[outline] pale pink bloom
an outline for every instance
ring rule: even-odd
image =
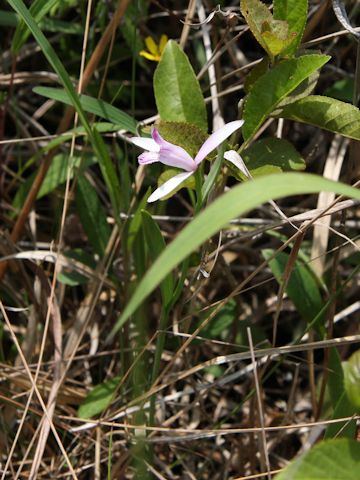
[[[156,162],[160,162],[169,166],[179,168],[186,171],[174,176],[163,184],[150,195],[147,202],[153,202],[168,195],[195,172],[200,164],[205,158],[210,153],[215,149],[234,132],[244,124],[243,120],[238,120],[226,124],[221,128],[214,132],[203,144],[194,159],[181,147],[173,144],[163,139],[156,128],[153,128],[151,134],[152,138],[133,137],[130,141],[146,151],[138,157],[139,164],[150,164]]]

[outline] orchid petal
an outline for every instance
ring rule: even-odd
[[[153,128],[152,132],[152,136],[154,140],[160,148],[159,155],[159,160],[161,163],[188,171],[196,171],[197,166],[191,156],[181,147],[173,144],[164,140],[161,136],[156,128]]]
[[[240,170],[246,177],[251,178],[253,178],[252,177],[248,169],[240,155],[234,150],[230,150],[224,153],[224,158],[230,162]]]
[[[197,165],[212,151],[216,148],[227,138],[234,132],[242,126],[244,122],[243,120],[238,120],[236,121],[230,122],[226,124],[222,127],[214,132],[204,143],[194,159]]]
[[[152,152],[159,152],[160,150],[160,146],[151,138],[135,137],[133,137],[130,139],[133,144],[145,150]]]
[[[159,153],[155,152],[145,152],[140,155],[139,154],[138,161],[140,165],[141,165],[154,163],[159,161]]]
[[[172,192],[172,191],[193,174],[193,172],[183,172],[173,177],[167,181],[163,184],[151,194],[147,201],[149,203],[154,202],[166,196]]]

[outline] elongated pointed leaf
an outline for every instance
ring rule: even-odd
[[[94,387],[94,389],[89,392],[85,400],[80,406],[78,410],[78,416],[81,418],[89,419],[99,414],[105,410],[111,403],[115,395],[116,389],[120,382],[120,377],[116,377]]]
[[[132,133],[136,134],[137,122],[131,116],[119,109],[104,101],[93,98],[86,95],[80,95],[79,97],[80,103],[84,111],[97,115],[111,122]],[[45,97],[59,101],[68,105],[72,105],[71,98],[65,90],[49,87],[40,87],[42,86],[33,88],[34,92]]]
[[[141,211],[143,229],[145,240],[147,244],[150,257],[153,262],[157,259],[160,254],[165,250],[166,246],[164,239],[162,235],[159,227],[148,212],[144,210]],[[161,289],[163,302],[165,306],[169,304],[171,300],[173,295],[174,287],[173,277],[171,273],[165,277],[160,286]]]
[[[300,315],[304,318],[306,322],[311,323],[323,307],[323,303],[318,284],[314,276],[308,267],[299,260],[297,260],[286,287],[286,292],[294,304]],[[269,266],[277,281],[281,286],[283,278],[289,258],[288,254],[281,252],[274,259],[269,262]],[[274,252],[272,249],[267,249],[262,252],[265,259],[269,259]]]
[[[154,75],[154,91],[157,106],[161,119],[165,121],[187,122],[197,126],[206,132],[208,128],[205,102],[199,84],[188,58],[175,41],[170,40],[167,44]]]
[[[344,439],[339,439],[322,442],[317,445],[293,462],[274,478],[276,480],[358,480],[360,468],[360,444],[354,440]]]
[[[243,118],[245,122],[242,130],[245,140],[249,140],[256,132],[261,125],[281,101],[293,91],[307,78],[314,72],[323,66],[330,58],[329,56],[313,54],[314,55],[307,55],[282,62],[266,73],[255,82],[246,99],[244,109]]]
[[[106,212],[102,206],[95,189],[91,185],[84,176],[78,176],[76,199],[77,209],[84,229],[94,249],[101,257],[104,255],[106,246],[110,237],[111,230],[106,218]]]
[[[360,200],[360,191],[341,183],[331,181],[315,175],[294,173],[285,173],[266,176],[244,183],[233,188],[211,204],[183,230],[158,258],[147,272],[140,283],[114,328],[113,333],[119,329],[141,304],[144,300],[176,266],[205,241],[224,227],[230,220],[267,201],[289,195],[312,193],[323,191],[331,191],[352,197]]]
[[[58,1],[59,0],[36,0],[32,2],[29,10],[36,22],[40,22],[43,17],[47,14]],[[22,19],[18,24],[13,37],[12,44],[12,50],[17,53],[26,41],[30,34],[30,30]]]
[[[299,100],[285,107],[278,116],[297,121],[307,123],[344,136],[353,139],[360,140],[360,110],[356,107],[347,103],[328,97],[313,95]]]

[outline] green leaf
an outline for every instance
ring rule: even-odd
[[[169,121],[186,122],[196,125],[207,133],[207,118],[205,102],[197,79],[188,58],[175,41],[170,40],[167,44],[160,61],[154,73],[154,92],[158,111],[162,120]]]
[[[293,35],[289,34],[288,24],[284,21],[274,19],[267,6],[259,0],[241,0],[240,6],[241,8],[241,12],[250,28],[251,31],[261,46],[265,49],[272,61],[273,61],[275,57],[290,46],[294,39]]]
[[[317,445],[293,462],[274,478],[276,480],[358,480],[360,468],[360,444],[354,440],[344,439],[336,439],[322,442]]]
[[[324,439],[328,439],[340,437],[350,438],[350,439],[354,438],[356,429],[356,424],[355,420],[350,420],[352,421],[341,422],[328,425],[324,435]],[[343,391],[334,409],[331,419],[337,419],[351,417],[354,413],[358,413],[354,409],[347,396],[345,391]]]
[[[358,411],[360,408],[360,350],[358,350],[352,354],[349,360],[343,364],[344,372],[344,383],[346,392],[349,399],[353,405]]]
[[[137,124],[136,120],[128,114],[104,101],[93,98],[86,95],[80,95],[79,97],[80,103],[84,111],[94,114],[111,122],[132,133],[136,134]],[[47,98],[59,101],[68,105],[72,105],[72,102],[69,96],[65,90],[49,87],[40,87],[42,86],[33,88],[34,92]]]
[[[291,54],[295,53],[300,44],[307,20],[308,2],[307,0],[274,0],[273,5],[273,13],[274,19],[286,21],[288,25],[289,33],[293,38],[290,44],[282,54]]]
[[[242,152],[242,157],[251,173],[255,177],[264,173],[264,166],[270,174],[272,169],[276,170],[287,171],[295,170],[296,171],[305,169],[306,165],[304,160],[291,143],[284,139],[272,138],[264,138],[252,144],[252,145]]]
[[[127,232],[124,236],[126,239],[126,247],[128,252],[131,252],[133,248],[134,242],[141,228],[142,222],[142,210],[145,209],[147,200],[150,194],[150,188],[148,191],[140,201],[138,205],[136,206],[136,210],[134,216],[127,222],[126,226]]]
[[[328,97],[313,95],[302,99],[285,107],[278,116],[288,119],[313,125],[332,132],[337,133],[349,138],[360,140],[360,112],[358,108],[347,103]]]
[[[224,340],[225,339],[230,327],[237,319],[237,305],[235,300],[231,299],[215,316],[201,331],[201,336],[205,338],[210,338],[215,339],[219,338]],[[197,324],[201,324],[205,319],[209,317],[215,308],[216,307],[206,310],[206,314],[200,315],[200,320]]]
[[[330,191],[349,196],[360,200],[360,191],[339,182],[334,182],[315,175],[301,173],[283,173],[258,178],[254,180],[235,186],[212,203],[195,218],[167,247],[154,263],[142,279],[114,328],[112,335],[123,325],[146,298],[173,269],[204,242],[228,224],[230,220],[237,217],[269,200],[291,195],[311,193],[317,193],[321,191]]]
[[[253,86],[246,98],[243,115],[245,122],[243,126],[242,131],[245,140],[249,140],[256,132],[261,125],[281,101],[300,85],[303,81],[327,62],[331,57],[324,55],[311,54],[284,61],[273,68],[258,79]]]
[[[106,218],[106,212],[102,206],[95,189],[84,176],[79,176],[78,178],[76,194],[76,203],[81,222],[90,242],[94,248],[94,249],[101,257],[104,255],[107,244],[111,234],[111,230]]]
[[[154,262],[167,246],[162,235],[160,229],[158,225],[147,211],[143,210],[141,211],[142,219],[142,224],[145,240],[147,245],[150,258]],[[165,306],[170,304],[173,296],[174,287],[173,278],[171,273],[167,275],[160,285],[162,296],[163,302]]]
[[[208,136],[203,130],[196,126],[188,123],[180,122],[174,122],[160,121],[157,127],[161,135],[169,142],[182,147],[194,158],[203,144],[207,140]]]
[[[344,384],[344,366],[341,362],[340,356],[336,348],[331,348],[329,351],[329,370],[328,383],[327,385],[331,402],[333,408],[332,419],[350,417],[356,412],[353,406],[350,402],[346,394]],[[325,432],[324,439],[328,439],[332,438],[341,437],[349,438],[353,439],[355,434],[355,421],[353,421],[344,423],[334,423],[328,425]]]
[[[34,0],[31,4],[29,11],[32,16],[36,22],[40,22],[40,21],[52,8],[60,0]],[[12,48],[13,52],[17,53],[24,44],[30,34],[30,31],[24,21],[20,20],[15,31],[12,42]]]
[[[329,394],[333,408],[337,405],[344,391],[344,376],[343,369],[341,361],[340,356],[336,348],[330,348],[329,351],[329,367],[328,382]]]
[[[344,78],[335,82],[329,87],[324,92],[325,96],[334,98],[342,101],[351,103],[353,99],[354,89],[355,82],[353,78]]]
[[[316,316],[323,307],[323,303],[319,288],[314,275],[306,265],[298,259],[289,279],[286,290],[287,294],[294,304],[299,313],[307,323],[311,323]],[[281,251],[274,259],[269,262],[269,266],[277,281],[281,285],[283,282],[283,278],[289,258],[289,255]],[[275,252],[271,249],[264,249],[262,253],[265,259],[269,259]]]
[[[19,21],[18,17],[15,13],[3,10],[0,10],[0,26],[11,27],[15,27],[18,25]]]
[[[89,419],[101,413],[110,405],[112,401],[118,385],[120,381],[120,377],[114,377],[114,378],[96,386],[94,389],[89,392],[85,400],[80,406],[78,410],[78,415],[80,418]]]

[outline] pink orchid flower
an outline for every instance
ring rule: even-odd
[[[218,147],[222,142],[243,125],[243,120],[238,120],[226,124],[221,128],[214,132],[203,144],[194,159],[181,147],[173,144],[163,139],[156,128],[153,128],[151,134],[152,138],[132,137],[132,143],[147,151],[138,156],[139,164],[144,165],[159,162],[169,166],[179,168],[186,171],[176,175],[164,183],[151,194],[147,201],[152,202],[156,201],[168,195],[195,172],[200,164],[208,154]]]

